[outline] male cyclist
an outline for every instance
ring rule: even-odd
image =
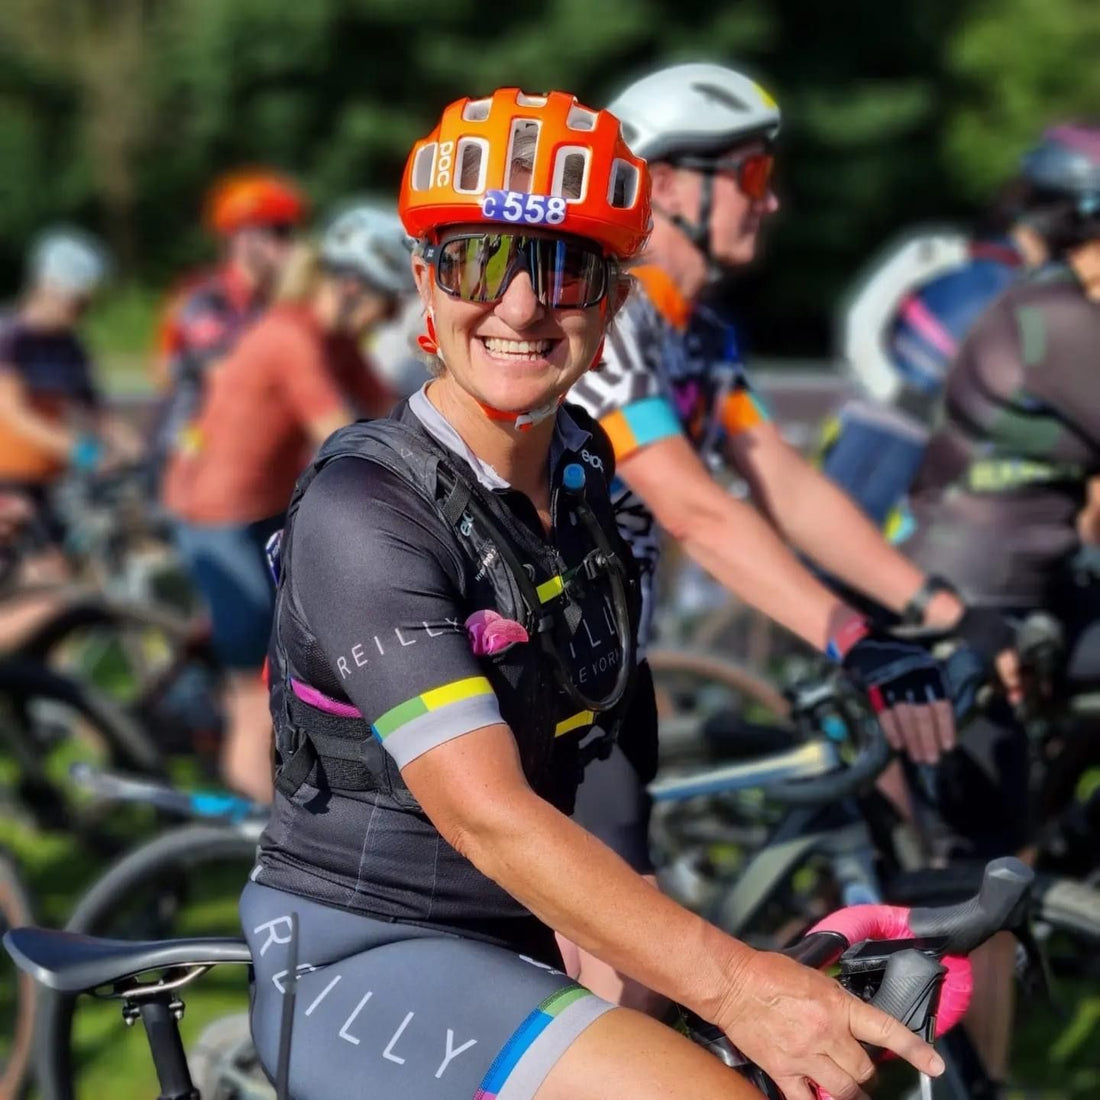
[[[616,503],[619,521],[651,585],[657,557],[656,528],[664,528],[700,564],[732,591],[841,663],[881,712],[888,738],[918,760],[931,762],[956,743],[939,672],[923,651],[871,632],[862,617],[817,582],[795,557],[788,544],[882,605],[928,623],[954,623],[988,662],[1001,652],[1010,636],[997,617],[966,612],[954,595],[929,589],[924,573],[890,548],[853,502],[785,443],[743,374],[732,329],[694,302],[717,272],[753,261],[762,221],[779,208],[769,183],[781,113],[772,97],[747,76],[714,64],[686,64],[658,71],[630,85],[611,105],[634,152],[646,158],[652,172],[654,228],[642,266],[632,269],[644,292],[629,299],[608,337],[602,370],[584,376],[569,395],[599,419],[615,447],[621,490]],[[609,760],[592,766],[579,795],[578,816],[589,829],[610,839],[637,830],[637,862],[643,867],[645,815],[640,800],[623,793],[639,780],[615,753]],[[712,478],[703,458],[720,457],[747,480],[760,511],[734,498]],[[655,745],[638,746],[623,738],[622,750],[644,782],[655,767]],[[578,959],[583,980],[614,996],[616,979],[588,957]],[[633,821],[609,821],[616,808],[630,802]],[[935,700],[933,708],[910,705]]]
[[[158,375],[167,392],[157,423],[153,445],[157,467],[161,467],[174,450],[188,447],[188,430],[201,402],[203,382],[210,364],[224,357],[234,346],[242,330],[260,314],[269,301],[288,256],[294,232],[307,215],[308,201],[297,185],[278,173],[264,169],[229,174],[214,185],[205,202],[205,224],[221,243],[222,259],[215,269],[187,282],[171,301],[161,327]]]

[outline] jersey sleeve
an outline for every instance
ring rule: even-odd
[[[468,640],[461,594],[461,565],[442,528],[442,522],[432,507],[395,475],[372,462],[351,458],[336,460],[322,470],[303,497],[294,525],[291,570],[294,598],[343,692],[370,725],[374,735],[401,768],[440,744],[502,720],[496,696]]]
[[[617,460],[621,461],[641,448],[665,438],[682,434],[683,430],[669,396],[662,385],[659,367],[663,343],[659,324],[652,307],[639,291],[635,291],[609,329],[604,347],[603,363],[599,369],[588,373],[574,385],[569,395],[570,402],[578,404],[597,420],[609,437]]]

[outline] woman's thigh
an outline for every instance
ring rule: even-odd
[[[550,1070],[535,1096],[536,1100],[716,1100],[760,1100],[762,1094],[712,1054],[651,1017],[630,1009],[618,1008],[601,1016],[575,1038]]]

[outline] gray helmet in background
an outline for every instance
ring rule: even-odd
[[[722,154],[734,146],[758,138],[771,142],[778,136],[782,116],[774,98],[754,80],[730,68],[708,63],[687,63],[661,69],[632,83],[607,106],[621,121],[624,137],[634,153],[650,161],[675,161],[685,156],[705,158]]]
[[[35,286],[47,286],[57,292],[75,298],[87,297],[96,291],[108,276],[110,266],[107,252],[95,237],[80,230],[65,227],[46,230],[37,237],[29,253],[27,274],[29,283]]]
[[[410,262],[411,243],[395,211],[381,204],[361,202],[347,207],[328,224],[320,238],[320,254],[323,265],[333,270],[355,275],[383,294],[396,297],[412,292],[415,288]]]
[[[708,262],[712,279],[720,276],[723,270],[714,262],[710,249],[710,223],[713,194],[713,173],[721,168],[720,160],[736,146],[759,140],[770,145],[778,135],[782,115],[774,98],[750,77],[726,67],[709,63],[687,63],[661,69],[632,83],[610,103],[607,109],[621,120],[623,136],[633,152],[651,162],[666,162],[703,173],[698,220],[692,223],[681,215],[666,215],[685,234]]]

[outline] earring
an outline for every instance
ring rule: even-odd
[[[417,342],[420,348],[427,354],[431,356],[438,355],[437,335],[435,330],[433,313],[430,309],[426,312],[425,321],[427,332],[417,337]]]

